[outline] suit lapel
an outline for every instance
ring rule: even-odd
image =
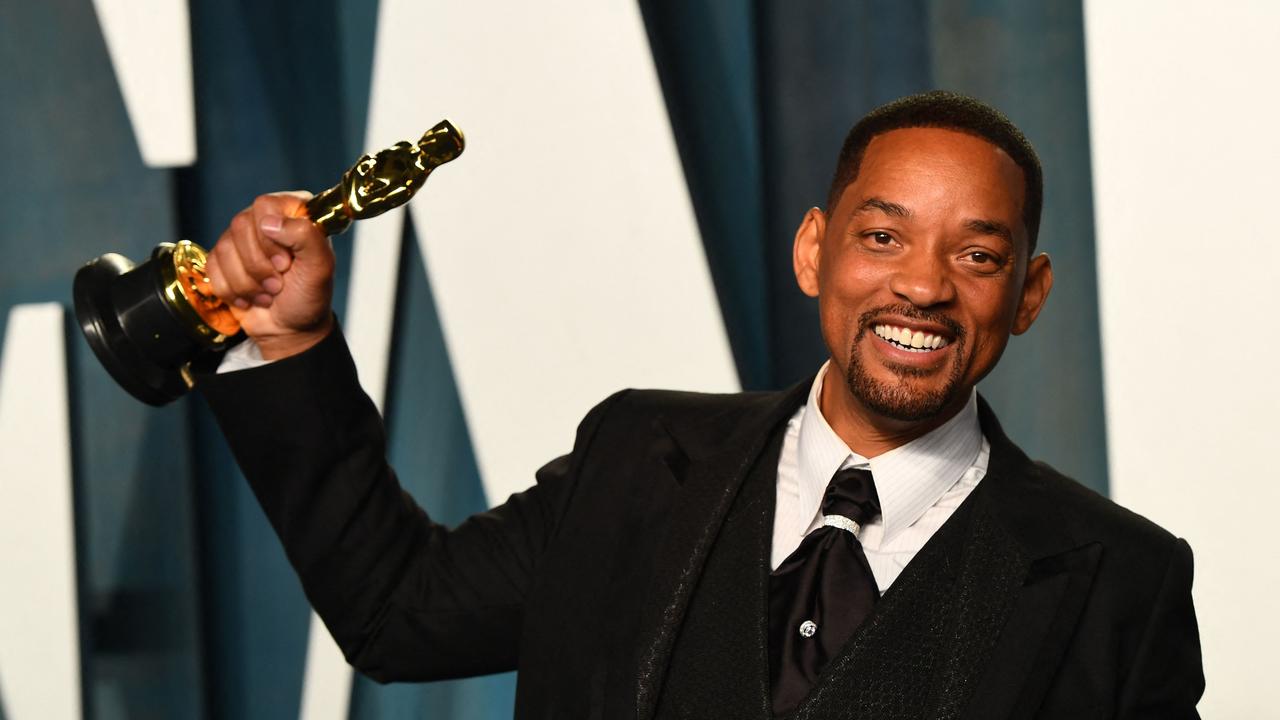
[[[979,410],[984,432],[993,447],[988,473],[980,485],[984,494],[983,510],[1005,537],[1005,546],[1026,560],[1026,572],[1013,591],[1008,616],[974,688],[973,699],[961,717],[981,720],[1033,715],[1065,653],[1090,590],[1102,549],[1098,543],[1082,543],[1073,537],[1058,505],[1045,489],[1041,470],[1007,439],[989,406],[982,400]]]
[[[712,546],[748,472],[756,462],[772,434],[804,401],[810,382],[802,383],[783,393],[757,396],[742,407],[689,427],[663,423],[664,436],[654,445],[677,487],[670,518],[655,561],[655,573],[641,614],[636,679],[637,718],[646,720],[654,715],[675,641]]]

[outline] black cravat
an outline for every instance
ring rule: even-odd
[[[828,485],[821,507],[825,524],[810,533],[771,575],[769,643],[773,709],[777,717],[792,712],[809,691],[821,671],[873,609],[880,593],[856,533],[861,526],[879,517],[880,509],[871,471],[849,468],[837,472]]]

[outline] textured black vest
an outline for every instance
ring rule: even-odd
[[[1010,612],[1014,590],[1025,574],[1026,564],[982,509],[982,483],[915,557],[795,711],[793,718],[946,719],[959,717]],[[767,596],[777,463],[786,425],[776,428],[770,441],[745,478],[710,551],[671,653],[657,715],[659,719],[770,718],[767,642]]]

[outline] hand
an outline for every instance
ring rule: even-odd
[[[276,360],[302,352],[323,339],[332,330],[333,318],[331,306],[335,259],[329,239],[306,217],[305,202],[311,196],[306,192],[264,194],[234,217],[209,254],[206,270],[216,295],[228,303],[247,334],[257,342],[265,359]]]

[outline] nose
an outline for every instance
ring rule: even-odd
[[[905,254],[890,279],[890,289],[897,296],[917,307],[923,308],[952,302],[956,296],[956,287],[948,272],[948,266],[944,258],[940,258],[934,253],[918,250]]]

